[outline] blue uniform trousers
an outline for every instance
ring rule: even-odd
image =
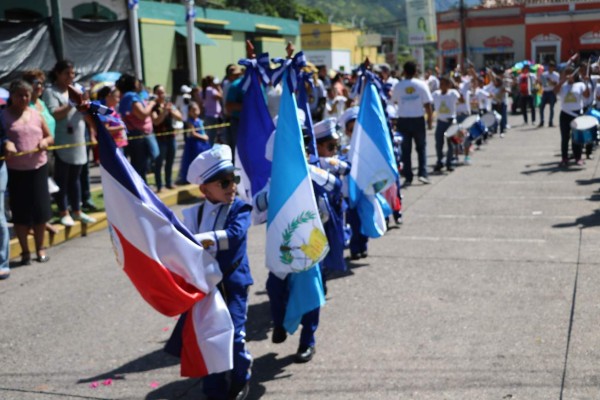
[[[361,233],[361,221],[356,208],[349,208],[347,212],[347,222],[349,223],[352,232],[350,240],[350,250],[351,254],[359,254],[367,251],[367,247],[368,237]]]
[[[275,326],[283,327],[289,293],[288,279],[280,279],[273,274],[269,272],[266,287],[270,302],[272,320]],[[320,308],[317,308],[303,315],[301,322],[302,326],[299,345],[310,346],[314,346],[316,342],[315,339],[315,333],[318,327],[319,322]]]

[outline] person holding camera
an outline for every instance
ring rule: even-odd
[[[153,88],[153,92],[156,97],[154,106],[151,115],[155,135],[156,134],[159,150],[159,154],[154,163],[154,171],[156,187],[156,193],[160,193],[162,189],[162,178],[161,174],[164,160],[165,174],[165,185],[167,189],[173,189],[172,178],[172,172],[176,149],[177,145],[175,135],[174,122],[178,121],[182,121],[182,115],[167,98],[165,88],[161,85],[157,85]]]

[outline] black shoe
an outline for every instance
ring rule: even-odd
[[[98,210],[98,208],[90,201],[86,201],[88,202],[83,203],[81,207],[83,211],[88,212],[94,212]]]
[[[442,164],[436,164],[434,168],[433,169],[434,172],[441,172],[442,168]]]
[[[450,165],[446,167],[447,171],[451,172],[454,171],[454,167]]]
[[[362,252],[360,255],[361,258],[366,258],[368,257],[368,253],[365,251],[366,252]]]
[[[49,261],[50,259],[51,258],[47,255],[39,255],[38,257],[37,255],[36,261],[40,263],[45,263]]]
[[[403,221],[402,216],[397,216],[399,217],[395,217],[395,224],[398,225],[402,225],[403,223]]]
[[[282,326],[275,326],[273,330],[272,337],[272,343],[273,343],[277,344],[282,343],[286,340],[287,336],[287,332],[285,330]]]
[[[361,258],[360,254],[358,253],[351,253],[350,259],[353,260],[357,260]]]
[[[295,356],[295,362],[298,363],[306,363],[312,360],[313,357],[316,351],[315,347],[313,346],[300,345]]]
[[[247,398],[249,391],[250,388],[249,381],[246,381],[243,385],[238,383],[232,383],[228,397],[229,400],[243,400]]]
[[[30,253],[23,253],[21,254],[21,258],[20,265],[22,266],[26,266],[31,265],[31,260]]]
[[[412,180],[404,180],[404,182],[402,182],[402,187],[407,187],[411,185],[412,184]]]
[[[555,126],[551,123],[547,126],[552,127],[553,127]]]
[[[544,126],[544,123],[542,122],[536,127],[541,128]]]

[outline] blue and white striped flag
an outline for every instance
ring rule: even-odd
[[[267,222],[267,266],[278,278],[284,278],[289,273],[304,271],[308,270],[324,258],[329,248],[318,210],[306,160],[301,130],[297,116],[297,105],[287,82],[284,78],[277,126],[275,134],[271,176]]]
[[[386,189],[395,182],[398,176],[397,164],[393,152],[389,129],[376,87],[370,79],[366,78],[366,83],[360,105],[359,113],[352,136],[349,157],[352,166],[348,179],[350,206],[357,209],[362,225],[363,234],[374,238],[379,237],[385,233],[385,221],[382,208],[375,195]]]

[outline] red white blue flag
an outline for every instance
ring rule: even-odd
[[[222,277],[217,261],[197,243],[193,236],[149,188],[117,149],[112,138],[96,117],[100,150],[101,174],[107,217],[117,260],[141,295],[153,308],[167,316],[175,316],[187,312],[187,319],[184,326],[181,360],[181,376],[199,377],[232,369],[233,326],[226,304],[216,288]]]

